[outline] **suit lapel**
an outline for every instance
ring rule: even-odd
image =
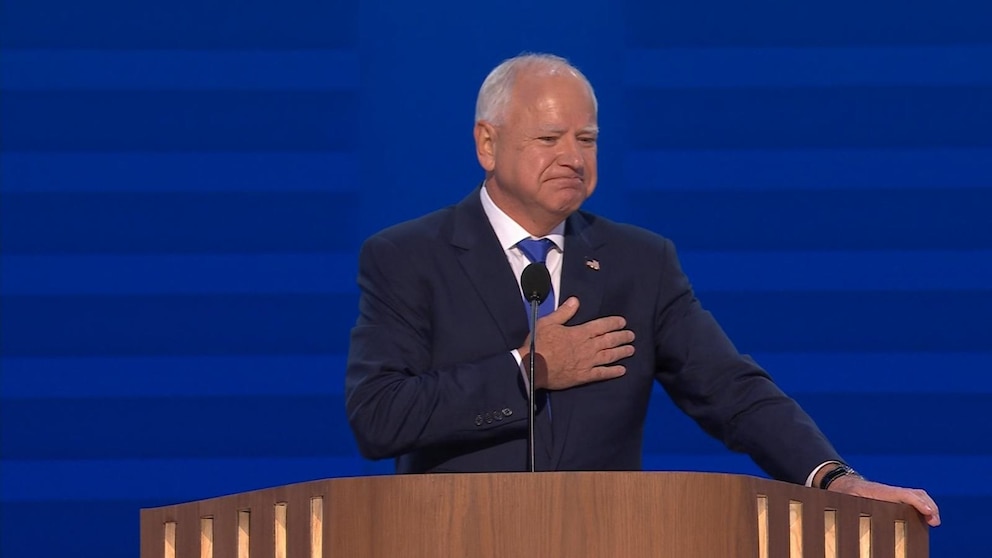
[[[461,266],[501,332],[507,351],[517,348],[524,340],[529,332],[529,323],[520,289],[511,267],[482,207],[478,188],[455,208],[452,242],[460,251],[457,257]],[[537,453],[537,466],[539,470],[552,470],[551,460],[553,453],[553,437],[546,413],[542,412],[538,416],[535,424]]]
[[[459,249],[458,261],[501,332],[506,348],[513,349],[523,342],[529,330],[528,321],[524,309],[522,296],[508,261],[486,216],[479,198],[479,189],[475,190],[455,207],[451,243]]]
[[[565,241],[559,300],[563,301],[572,296],[576,297],[580,303],[579,312],[568,322],[568,326],[581,324],[600,317],[600,308],[603,296],[604,272],[599,270],[599,251],[603,243],[589,218],[578,212],[569,217],[566,223]],[[554,446],[552,457],[552,469],[557,469],[563,453],[564,443],[567,439],[573,410],[571,390],[552,392],[551,398],[553,419],[552,423]]]

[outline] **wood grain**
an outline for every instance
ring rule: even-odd
[[[141,511],[141,558],[165,558],[165,523],[175,522],[177,558],[196,558],[209,543],[216,558],[240,558],[249,548],[251,558],[281,558],[284,539],[286,556],[318,558],[443,557],[504,558],[539,556],[577,558],[662,556],[759,558],[759,494],[767,499],[768,556],[796,556],[800,550],[792,541],[801,541],[802,556],[860,556],[860,517],[869,516],[874,523],[867,540],[873,540],[872,558],[896,558],[897,522],[903,522],[905,558],[925,558],[928,554],[928,527],[912,508],[752,477],[696,473],[576,472],[570,473],[446,474],[332,479],[302,483]],[[831,541],[826,529],[833,516],[837,551],[830,554]],[[204,535],[203,519],[212,518],[212,543]],[[238,537],[244,526],[247,540]]]

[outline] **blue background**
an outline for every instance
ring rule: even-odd
[[[349,330],[356,315],[356,250],[374,230],[462,199],[481,179],[470,138],[475,92],[491,66],[523,50],[556,52],[572,59],[596,85],[601,107],[600,187],[587,208],[658,231],[675,240],[699,295],[745,352],[752,353],[814,417],[844,455],[870,478],[928,488],[942,506],[944,526],[931,533],[933,557],[982,556],[992,507],[992,8],[985,0],[781,2],[601,0],[484,3],[329,0],[239,1],[9,0],[0,16],[0,180],[2,394],[0,398],[0,556],[136,557],[139,508],[324,477],[387,473],[393,465],[359,458],[342,410],[343,372]],[[651,409],[645,460],[647,468],[758,472],[746,457],[732,455],[689,423],[659,392]]]

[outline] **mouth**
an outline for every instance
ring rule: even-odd
[[[584,185],[584,181],[582,177],[576,176],[568,176],[566,177],[558,177],[550,178],[548,181],[554,184],[565,187],[581,187]]]

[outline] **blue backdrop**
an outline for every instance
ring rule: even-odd
[[[675,240],[699,295],[735,339],[805,406],[848,459],[871,478],[929,489],[941,505],[945,525],[932,533],[933,557],[978,556],[992,515],[992,105],[992,5],[983,0],[780,2],[601,0],[484,3],[329,0],[240,1],[8,0],[0,17],[0,180],[0,288],[0,459],[0,556],[136,557],[139,508],[324,477],[387,473],[393,465],[359,458],[342,411],[344,358],[356,310],[355,265],[359,242],[377,229],[461,199],[481,178],[470,139],[475,92],[491,66],[521,51],[551,51],[570,57],[596,84],[601,106],[601,183],[588,208],[659,231]],[[651,409],[645,461],[648,468],[759,472],[706,437],[659,393]]]

